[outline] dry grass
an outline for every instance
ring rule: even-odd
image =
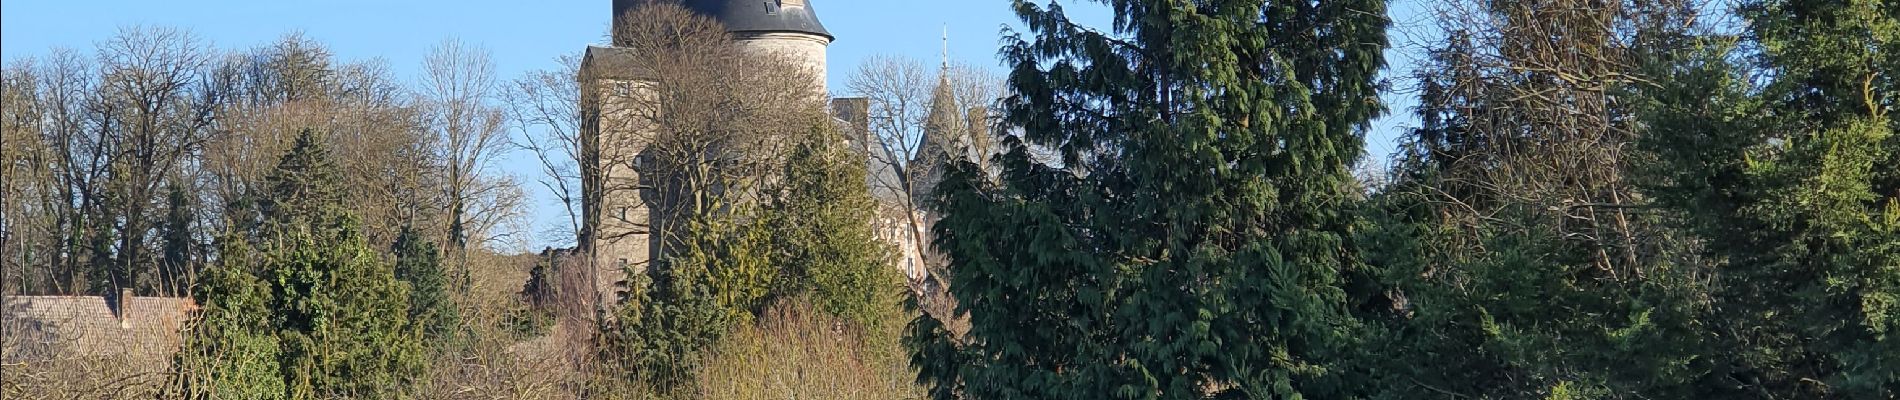
[[[511,327],[511,315],[529,307],[518,294],[537,258],[530,256],[503,256],[471,254],[469,264],[472,286],[467,296],[456,299],[461,306],[464,335],[438,355],[431,368],[408,393],[416,399],[579,399],[578,388],[586,383],[581,368],[589,358],[592,323],[584,320],[574,320],[571,314],[541,336],[520,338]]]
[[[101,356],[97,357],[76,357],[12,363],[0,365],[0,399],[91,399],[106,400],[155,398],[166,377],[163,368],[150,368],[149,363],[124,357]]]
[[[681,392],[662,392],[642,384],[621,379],[625,375],[602,371],[590,385],[586,398],[620,400],[662,400],[685,399],[723,400],[782,399],[921,399],[925,391],[912,383],[915,374],[898,340],[903,323],[888,324],[880,331],[868,332],[850,326],[844,320],[814,309],[807,300],[783,301],[770,308],[753,323],[742,324],[724,337],[712,351],[712,356],[691,380],[693,386]],[[906,318],[905,314],[892,309],[889,318]]]
[[[701,399],[919,399],[923,392],[911,382],[914,375],[896,338],[903,321],[894,321],[879,332],[865,332],[848,327],[842,320],[815,310],[800,300],[771,307],[756,325],[740,327],[716,351],[717,355],[698,378]],[[905,318],[899,313],[893,313],[892,318]]]

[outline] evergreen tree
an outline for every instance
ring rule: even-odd
[[[410,321],[405,318],[408,313],[409,286],[396,279],[391,268],[365,242],[351,220],[337,226],[340,239],[321,239],[299,230],[267,245],[263,265],[266,279],[275,283],[270,306],[282,349],[280,362],[291,399],[348,398],[391,398],[406,384],[413,381],[424,368],[423,347]]]
[[[1365,348],[1378,398],[1720,398],[1696,384],[1710,378],[1704,327],[1706,278],[1687,238],[1645,201],[1629,178],[1627,147],[1647,132],[1629,116],[1652,78],[1636,69],[1639,62],[1669,56],[1696,27],[1697,10],[1672,1],[1538,2],[1474,0],[1441,2],[1438,6],[1479,16],[1440,22],[1447,38],[1418,68],[1420,127],[1405,134],[1388,185],[1377,187],[1365,212],[1368,225],[1357,238],[1380,285],[1360,291],[1386,294],[1356,309],[1378,332]]]
[[[1749,1],[1741,8],[1753,46],[1720,48],[1662,68],[1674,74],[1650,102],[1643,118],[1658,132],[1641,146],[1656,160],[1650,167],[1657,202],[1684,215],[1716,271],[1714,330],[1721,335],[1723,384],[1755,398],[1892,398],[1900,395],[1900,340],[1893,335],[1900,325],[1900,186],[1894,178],[1900,159],[1900,127],[1891,116],[1900,90],[1900,7],[1880,2],[1828,1]],[[1752,64],[1731,62],[1735,54],[1747,55]]]
[[[84,242],[79,246],[86,253],[84,274],[87,279],[86,285],[81,292],[109,297],[120,295],[119,289],[131,287],[134,271],[125,263],[118,258],[114,248],[119,239],[110,218],[89,215],[77,218],[82,233],[75,236],[73,240]],[[102,208],[111,207],[112,198],[108,196],[97,200]]]
[[[234,234],[223,237],[218,261],[206,269],[191,295],[202,309],[185,331],[185,343],[172,362],[173,375],[163,398],[192,399],[284,399],[288,393],[279,363],[280,349],[269,306],[271,285],[255,276],[256,265],[248,244]]]
[[[681,233],[678,250],[643,273],[627,266],[630,292],[615,310],[613,318],[604,327],[603,357],[624,369],[620,371],[632,382],[639,382],[663,394],[680,395],[691,393],[693,379],[711,355],[708,351],[734,327],[750,321],[755,307],[763,302],[769,279],[764,273],[768,260],[761,244],[762,232],[722,218],[702,218],[689,225],[689,230]]]
[[[644,272],[628,267],[630,293],[604,328],[604,355],[623,367],[628,378],[668,394],[690,395],[698,371],[713,355],[709,352],[735,327],[755,321],[766,306],[777,301],[813,301],[819,308],[864,328],[865,339],[895,341],[892,337],[875,336],[888,330],[885,320],[898,313],[901,284],[888,246],[877,238],[871,224],[875,209],[865,184],[864,160],[855,157],[837,144],[841,135],[828,127],[819,127],[798,138],[790,154],[777,167],[774,183],[762,190],[758,203],[739,204],[728,210],[690,215],[686,230],[677,234],[676,250]]]
[[[192,234],[191,227],[194,210],[184,189],[174,183],[167,196],[167,212],[160,228],[160,237],[162,241],[162,251],[159,267],[160,274],[154,292],[166,294],[185,294],[197,272],[196,263],[198,258],[197,243]]]
[[[795,297],[808,292],[819,308],[876,332],[896,309],[901,299],[902,280],[895,268],[892,249],[877,237],[872,224],[877,205],[867,190],[865,160],[837,145],[837,139],[843,136],[832,129],[819,128],[795,145],[786,163],[783,182],[770,193],[779,193],[767,205],[766,225],[771,229],[774,263],[781,271],[775,291],[779,297]]]
[[[441,261],[440,252],[434,243],[426,241],[420,233],[411,228],[404,228],[392,246],[391,252],[395,255],[395,277],[411,286],[407,316],[420,330],[425,341],[436,346],[442,346],[444,339],[450,338],[457,330],[460,323],[460,313],[450,297],[448,280]]]
[[[1381,109],[1373,82],[1385,45],[1385,2],[1377,0],[1277,3],[1258,1],[1101,1],[1116,12],[1112,34],[1077,25],[1055,4],[1045,8],[1021,0],[1013,3],[1033,39],[1016,38],[1002,52],[1013,65],[1005,121],[1022,129],[1021,137],[1005,138],[1000,181],[991,181],[970,162],[954,163],[938,190],[941,200],[936,246],[948,255],[955,298],[972,325],[967,334],[953,338],[937,321],[922,317],[913,328],[914,361],[937,398],[1346,398],[1359,389],[1344,361],[1359,329],[1347,316],[1346,276],[1355,267],[1348,236],[1354,192],[1347,169],[1362,152],[1361,133]],[[1052,149],[1060,159],[1040,160],[1033,149]]]
[[[357,224],[338,196],[342,183],[313,131],[305,131],[267,179],[272,192],[258,202],[265,217],[260,232],[251,232],[249,240],[227,239],[216,270],[207,273],[206,283],[193,293],[208,311],[192,332],[185,357],[197,357],[189,362],[180,362],[182,387],[196,395],[240,393],[239,398],[392,398],[423,369],[422,346],[409,315],[409,285],[396,279],[393,268],[368,246]]]
[[[342,200],[343,183],[328,152],[314,131],[305,129],[266,180],[270,191],[260,202],[265,220],[260,263],[261,276],[273,285],[269,308],[282,350],[280,362],[290,399],[388,396],[422,369],[421,346],[407,317],[409,286],[395,278],[392,267],[371,250]]]
[[[305,129],[300,131],[291,148],[267,176],[264,183],[267,191],[257,200],[258,216],[257,231],[253,232],[257,241],[269,240],[287,232],[308,229],[310,233],[332,235],[344,218],[342,178],[326,146],[315,130]]]

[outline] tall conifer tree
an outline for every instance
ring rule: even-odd
[[[1650,104],[1644,119],[1656,132],[1642,147],[1655,157],[1655,193],[1660,203],[1683,213],[1715,266],[1714,321],[1725,359],[1718,372],[1726,385],[1755,398],[1893,398],[1900,395],[1900,274],[1900,166],[1900,127],[1893,115],[1900,98],[1900,5],[1879,1],[1804,1],[1757,0],[1742,3],[1751,44],[1741,49],[1749,63],[1733,62],[1733,52],[1718,51],[1672,67],[1676,74]]]
[[[167,196],[165,217],[159,229],[162,253],[159,262],[159,275],[151,292],[166,295],[184,295],[198,272],[198,244],[191,230],[195,209],[183,188],[175,183],[170,188]]]
[[[1030,32],[1012,36],[1002,53],[1013,66],[1005,120],[1023,133],[1007,139],[997,181],[967,162],[955,162],[938,190],[944,215],[935,244],[950,257],[951,288],[971,328],[954,336],[932,318],[920,318],[913,328],[914,359],[936,398],[1333,398],[1356,391],[1340,361],[1355,338],[1342,279],[1355,265],[1347,235],[1354,192],[1348,168],[1362,153],[1362,131],[1382,111],[1373,82],[1386,44],[1384,0],[1304,2],[1104,0],[1115,13],[1113,30],[1097,30],[1073,22],[1058,5],[1041,6],[1019,0],[1013,6]],[[1056,159],[1038,157],[1036,149],[1052,149]]]
[[[439,349],[443,346],[442,340],[452,337],[460,322],[460,312],[450,298],[450,282],[441,260],[441,252],[435,243],[426,241],[420,233],[412,228],[403,228],[391,249],[395,262],[394,273],[396,278],[410,285],[408,318],[415,324],[427,342]]]
[[[192,376],[180,377],[187,396],[237,395],[289,399],[347,398],[392,398],[423,369],[421,343],[409,318],[409,285],[396,279],[393,267],[368,246],[354,217],[341,200],[342,182],[316,132],[305,130],[267,179],[271,192],[259,201],[264,221],[248,240],[227,240],[218,267],[209,272],[207,283],[193,293],[208,310],[189,340],[191,350],[177,365]],[[275,367],[275,376],[261,375],[264,370]]]

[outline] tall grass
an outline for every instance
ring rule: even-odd
[[[815,309],[805,301],[793,300],[770,307],[756,323],[739,327],[715,351],[714,357],[697,378],[699,398],[719,400],[766,399],[919,399],[923,392],[911,382],[914,375],[896,338],[904,321],[886,321],[881,331],[866,331],[846,324],[843,320]],[[904,318],[900,313],[892,312],[890,318]]]

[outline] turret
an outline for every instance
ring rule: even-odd
[[[825,87],[826,61],[826,49],[834,38],[820,22],[810,0],[683,0],[682,6],[722,23],[744,47],[761,51],[771,51],[800,60],[812,71],[821,90]],[[656,0],[613,0],[614,26],[621,25],[631,9]]]

